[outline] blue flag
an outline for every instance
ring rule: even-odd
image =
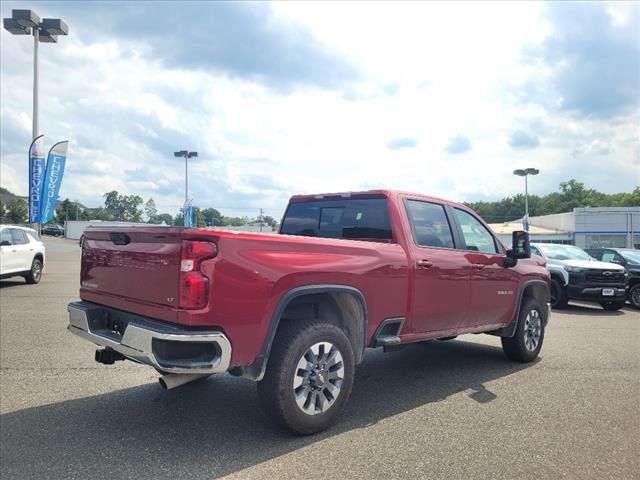
[[[29,199],[28,203],[29,215],[29,223],[40,223],[40,208],[42,197],[42,184],[45,171],[45,160],[43,148],[43,134],[33,140],[29,150]]]
[[[42,198],[40,214],[40,220],[43,224],[48,222],[52,219],[55,212],[56,201],[58,196],[63,177],[68,145],[68,141],[64,141],[56,144],[49,151],[44,179],[42,186]]]

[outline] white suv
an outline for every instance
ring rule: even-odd
[[[45,248],[36,231],[30,228],[6,225],[0,225],[0,278],[7,278],[15,276],[23,276],[29,285],[39,283],[42,276],[45,258]]]

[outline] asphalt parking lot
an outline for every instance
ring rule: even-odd
[[[418,344],[390,354],[371,350],[358,370],[351,401],[339,425],[313,437],[294,437],[275,428],[261,412],[253,382],[228,376],[214,377],[167,392],[160,388],[155,370],[124,361],[108,367],[93,362],[94,347],[67,332],[66,304],[77,298],[80,249],[74,241],[46,238],[48,261],[41,285],[27,286],[22,279],[0,280],[0,477],[4,479],[41,478],[79,479],[124,478],[321,478],[548,479],[571,478],[623,479],[640,478],[640,313],[628,307],[619,312],[606,312],[597,307],[579,305],[553,314],[540,359],[532,365],[515,365],[504,358],[498,338],[480,335],[453,341]]]

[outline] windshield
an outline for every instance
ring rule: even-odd
[[[640,251],[626,250],[620,250],[619,253],[628,261],[634,263],[640,264]]]
[[[547,259],[560,260],[593,260],[592,257],[580,248],[568,245],[544,244],[536,244],[537,247]]]

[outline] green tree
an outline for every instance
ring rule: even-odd
[[[244,225],[248,223],[248,218],[246,217],[225,217],[227,216],[223,217],[223,225],[230,226],[240,226]]]
[[[153,224],[157,224],[161,223],[157,218],[157,209],[153,198],[149,198],[149,200],[144,204],[144,208],[145,214],[147,218],[147,222]]]
[[[170,214],[164,213],[156,215],[157,224],[162,224],[163,222],[167,225],[173,225],[173,218]]]
[[[277,225],[277,222],[273,217],[269,216],[264,216],[263,219],[264,223],[269,226],[273,228],[274,227]]]
[[[534,195],[529,195],[529,212],[531,216],[544,215],[567,212],[575,208],[591,206],[595,207],[634,206],[640,205],[640,187],[636,187],[632,192],[612,194],[607,194],[585,187],[584,183],[572,179],[559,185],[559,191],[541,197]],[[484,201],[467,203],[487,221],[496,223],[514,220],[520,218],[524,215],[524,197],[521,193],[512,197],[508,197],[498,201],[488,202]]]
[[[27,223],[28,219],[28,208],[27,204],[22,200],[18,199],[14,199],[6,202],[6,210],[4,213],[2,221],[4,223],[16,224],[20,224]]]
[[[64,225],[65,221],[70,220],[82,220],[86,219],[86,215],[83,215],[77,203],[70,201],[67,197],[56,210],[56,214],[52,222]]]
[[[113,216],[117,220],[131,222],[140,222],[142,217],[142,211],[139,207],[143,203],[143,199],[137,195],[120,195],[116,190],[103,194],[105,199],[104,203],[106,208]]]
[[[217,209],[213,208],[204,208],[201,212],[204,222],[206,226],[219,226],[224,225],[223,221],[223,217],[221,213]]]

